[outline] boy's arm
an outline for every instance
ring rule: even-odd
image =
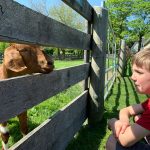
[[[144,110],[141,104],[137,104],[132,106],[131,106],[121,109],[119,115],[119,120],[118,120],[114,118],[110,119],[108,122],[108,126],[112,131],[115,137],[118,137],[121,132],[123,134],[128,126],[130,126],[130,124],[129,120],[130,116],[134,116],[138,114],[141,114]]]
[[[123,124],[121,128],[122,129],[118,129],[116,134],[119,135],[120,131],[121,133],[125,133],[124,132],[126,129],[130,124],[130,117],[133,116],[140,114],[144,112],[144,110],[141,104],[137,104],[121,109],[119,115],[119,119],[122,123]]]
[[[146,129],[135,123],[132,125],[127,127],[125,131],[123,132],[125,133],[121,133],[121,131],[117,137],[116,135],[116,131],[118,127],[122,125],[122,122],[121,121],[116,119],[117,118],[113,118],[108,121],[108,125],[112,130],[113,133],[117,140],[122,146],[127,147],[131,146],[142,139],[144,137],[150,134],[150,131]]]
[[[129,120],[130,116],[134,116],[140,114],[144,112],[144,110],[141,104],[135,104],[137,105],[130,106],[125,108],[120,111],[119,118],[120,120],[113,118],[108,121],[108,125],[112,130],[112,131],[116,137],[119,143],[123,146],[128,147],[134,144],[138,141],[139,141],[144,137],[150,134],[150,131],[135,123],[132,125],[130,125]],[[123,129],[123,133],[122,131]]]
[[[118,141],[122,146],[127,147],[131,146],[142,139],[144,137],[150,134],[150,131],[135,123],[132,125],[127,127],[124,133],[122,134],[121,132],[118,137]]]
[[[129,120],[130,116],[134,116],[140,114],[144,112],[144,110],[141,104],[137,104],[121,109],[119,115],[119,120],[123,121],[121,122],[125,122],[129,123]]]

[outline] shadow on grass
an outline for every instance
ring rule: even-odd
[[[136,103],[140,103],[139,97],[134,87],[133,83],[130,78],[131,77],[127,77],[128,80],[132,88],[135,98]]]
[[[129,59],[127,63],[127,65],[125,73],[125,77],[130,77],[132,74],[131,59]]]
[[[140,103],[139,97],[136,91],[133,83],[131,79],[130,79],[132,75],[132,71],[131,60],[130,58],[127,63],[127,67],[125,68],[127,68],[125,77],[123,77],[123,80],[125,85],[126,95],[127,93],[126,98],[126,106],[127,106],[131,105],[129,104],[129,87],[128,86],[132,87],[130,89],[132,89],[132,92],[134,95],[136,103]],[[127,82],[131,84],[130,85],[128,84],[127,86]],[[126,79],[128,80],[125,80]],[[130,92],[131,94],[131,91]]]
[[[11,119],[8,121],[9,125],[10,134],[12,141],[12,143],[16,143],[17,142],[22,138],[22,133],[21,135],[19,120],[15,118],[16,119]],[[40,124],[36,124],[29,120],[28,121],[29,132],[36,128],[38,125],[40,125]]]
[[[67,150],[98,150],[101,145],[101,149],[100,150],[104,149],[105,144],[103,140],[105,135],[106,135],[107,129],[107,122],[108,118],[111,118],[117,115],[119,113],[117,112],[109,112],[105,111],[103,117],[103,119],[98,123],[91,127],[88,126],[90,125],[84,125],[77,134],[74,138],[70,143],[66,149]]]
[[[122,78],[124,83],[125,87],[126,99],[125,97],[126,106],[129,106],[129,92],[128,88],[127,83],[124,77]]]
[[[98,150],[100,144],[102,139],[103,139],[103,137],[106,133],[106,126],[107,122],[106,119],[103,119],[102,122],[91,127],[87,126],[89,125],[84,125],[77,134],[68,146],[66,150]]]
[[[117,93],[115,99],[115,104],[112,110],[113,110],[113,112],[117,111],[117,109],[119,105],[119,101],[121,94],[121,81],[119,77],[116,79],[118,80],[117,89]]]
[[[101,122],[91,128],[87,125],[84,125],[80,130],[76,136],[74,138],[69,145],[66,150],[96,150],[101,149],[99,150],[104,150],[103,146],[105,145],[107,138],[106,133],[107,135],[109,134],[107,128],[107,120],[114,117],[117,118],[118,118],[119,111],[118,108],[120,105],[120,101],[123,100],[121,94],[123,89],[123,92],[125,89],[125,106],[123,107],[129,106],[131,101],[133,100],[130,100],[130,94],[133,94],[137,103],[141,102],[140,101],[133,84],[128,75],[127,76],[123,78],[119,77],[116,78],[116,81],[111,90],[106,100],[108,104],[110,100],[114,99],[114,102],[112,107],[110,103],[109,107],[111,107],[111,109],[110,110],[106,108],[106,110],[104,112],[103,118]],[[129,66],[128,69],[129,69],[128,73],[131,74],[131,66]],[[113,99],[112,97],[113,94]]]
[[[121,94],[121,82],[120,78],[117,78],[117,89],[118,91],[115,98],[115,105],[113,107],[111,112],[105,110],[103,116],[103,118],[100,123],[98,123],[95,125],[91,127],[87,126],[89,125],[84,125],[77,134],[72,141],[71,141],[66,150],[98,150],[101,144],[102,149],[106,149],[103,147],[102,146],[106,145],[105,144],[103,140],[106,134],[107,130],[107,120],[110,118],[114,117],[118,117],[118,111],[117,109],[119,105],[119,101]],[[113,86],[106,100],[107,100],[112,97],[111,96],[113,93],[114,86]]]

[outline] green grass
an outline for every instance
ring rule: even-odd
[[[79,60],[67,61],[63,61],[57,60],[54,62],[55,68],[56,69],[58,69],[67,67],[79,65],[84,63],[83,60]]]
[[[130,79],[131,70],[129,66],[128,68],[127,72],[127,76],[123,78],[119,77],[117,77],[115,83],[112,88],[108,97],[105,102],[105,109],[102,121],[94,126],[93,128],[89,127],[87,124],[83,126],[80,130],[76,135],[67,148],[67,150],[105,150],[104,146],[105,146],[107,139],[109,136],[111,132],[108,130],[107,125],[107,120],[113,117],[118,117],[118,113],[121,108],[137,103],[144,101],[147,97],[144,95],[137,94],[135,90],[132,82]]]
[[[79,95],[81,94],[82,90],[82,85],[83,84],[79,83],[75,85],[62,92],[51,98],[32,108],[28,110],[28,114],[29,118],[28,121],[29,127],[29,131],[33,130],[33,129],[39,125],[44,121],[54,114],[64,106]],[[8,126],[10,131],[9,146],[11,146],[15,143],[20,139],[22,138],[22,136],[19,129],[19,125],[18,118],[16,117],[11,119],[8,122]],[[55,69],[58,69],[66,67],[75,66],[83,63],[83,61],[82,60],[78,60],[76,61],[55,61]],[[1,146],[1,141],[0,143],[0,148]]]
[[[33,129],[39,125],[44,121],[54,114],[64,106],[67,104],[77,96],[80,94],[81,94],[81,86],[78,84],[76,84],[63,92],[55,96],[28,110],[28,112],[29,120],[28,118],[29,131],[33,130]],[[11,136],[9,140],[9,146],[13,145],[15,143],[22,137],[19,128],[19,123],[17,117],[13,118],[8,121],[9,125],[10,132]]]
[[[129,65],[127,68],[127,76],[123,78],[119,77],[117,77],[115,83],[112,88],[108,97],[105,102],[105,109],[102,121],[99,123],[93,126],[92,128],[85,124],[75,136],[73,140],[70,143],[67,148],[67,150],[104,150],[104,147],[107,139],[110,134],[110,132],[107,128],[107,119],[118,116],[118,111],[122,108],[142,101],[145,100],[146,96],[141,95],[137,94],[134,88],[132,81],[131,81],[129,76],[131,75],[131,68]],[[40,124],[45,120],[51,116],[64,106],[81,93],[81,84],[76,84],[63,92],[34,107],[32,108],[28,111],[29,119],[29,129],[30,131],[36,127]],[[21,135],[19,129],[19,124],[17,118],[14,118],[9,120],[9,127],[11,135],[9,142],[10,146],[16,142],[21,138]],[[84,62],[82,61],[55,61],[55,68],[57,69],[59,68],[72,66],[81,64]]]

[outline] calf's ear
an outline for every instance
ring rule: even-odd
[[[14,72],[24,72],[27,68],[24,62],[22,57],[19,52],[16,48],[10,46],[10,47],[7,48],[4,53],[4,60],[3,62],[5,66],[8,70],[10,70]]]

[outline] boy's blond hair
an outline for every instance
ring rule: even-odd
[[[132,62],[132,66],[134,64],[138,67],[143,68],[143,67],[150,72],[150,48],[145,48],[141,50],[133,56]]]

